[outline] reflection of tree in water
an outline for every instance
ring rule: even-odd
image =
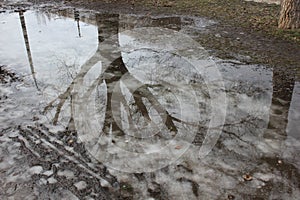
[[[177,122],[181,122],[179,119],[172,117],[164,107],[157,99],[148,85],[143,84],[129,73],[121,57],[121,53],[117,51],[119,44],[118,39],[111,36],[117,35],[119,26],[119,15],[107,14],[107,15],[97,15],[98,35],[99,45],[97,50],[93,56],[82,65],[79,72],[68,87],[65,92],[61,94],[45,108],[45,112],[55,108],[55,115],[52,123],[57,124],[64,105],[69,101],[72,107],[73,104],[76,86],[83,83],[84,79],[95,65],[104,57],[114,62],[105,63],[103,60],[102,71],[85,92],[84,96],[88,96],[99,86],[105,85],[106,89],[106,103],[102,102],[105,106],[105,114],[103,130],[104,133],[111,131],[118,135],[124,134],[113,117],[113,111],[121,112],[120,104],[124,105],[124,109],[127,113],[131,113],[127,110],[133,110],[130,112],[137,112],[148,124],[152,120],[149,113],[149,103],[158,112],[160,116],[165,116],[164,122],[169,131],[177,131]],[[260,167],[264,168],[266,172],[269,172],[269,167],[277,166],[277,158],[262,158],[254,156],[252,157],[239,155],[237,150],[236,156],[232,151],[228,152],[225,146],[220,146],[221,152],[224,152],[223,158],[217,157],[211,165],[207,169],[200,164],[192,167],[187,164],[176,165],[173,172],[171,167],[163,170],[160,173],[166,172],[173,184],[180,182],[192,183],[194,195],[198,196],[199,185],[194,181],[194,174],[201,174],[196,169],[213,170],[219,176],[224,177],[232,175],[223,175],[229,171],[222,167],[218,168],[218,163],[223,164],[221,160],[230,161],[234,158],[241,166],[248,161],[247,165],[258,171]],[[260,126],[254,126],[259,124],[259,119],[252,118],[251,116],[247,116],[238,122],[225,124],[224,135],[234,142],[234,145],[238,145],[245,149],[249,149],[249,145],[253,146],[254,151],[249,150],[250,155],[256,151],[256,146],[252,145],[253,141],[244,140],[240,135],[253,132],[254,138],[258,138],[255,134]],[[128,102],[121,93],[120,79],[126,75],[130,77],[129,78],[136,85],[141,85],[135,90],[128,90],[132,97],[132,104],[126,106]],[[287,186],[283,185],[283,181],[279,179],[278,184],[271,181],[261,189],[253,189],[255,195],[266,194],[265,197],[274,192],[275,194],[282,189],[289,189]],[[148,192],[157,195],[168,194],[163,187],[168,184],[159,185],[146,175],[142,174],[134,174],[142,180],[149,178],[147,184],[153,183],[157,184],[153,190],[148,188]],[[296,183],[299,176],[296,169],[288,163],[283,165],[286,169],[280,171],[280,173],[294,173],[292,174],[283,174],[282,177],[286,177]],[[75,130],[73,115],[73,110],[71,107],[71,114],[68,129],[72,131]],[[185,177],[171,179],[173,174],[177,174],[182,168],[189,172],[181,175]],[[264,163],[266,162],[268,167],[262,166],[257,164],[257,160]],[[158,19],[148,24],[156,24],[163,25]],[[237,191],[244,191],[247,187],[238,186]],[[246,192],[241,196],[248,198],[249,194]],[[238,178],[236,171],[231,177]],[[111,39],[104,46],[103,43],[109,38]],[[204,184],[206,184],[205,179],[212,179],[203,176]],[[273,99],[277,98],[275,93]],[[218,143],[223,145],[224,141]],[[150,175],[155,177],[156,173]],[[112,97],[117,94],[117,98]],[[146,98],[148,103],[144,103]],[[236,138],[239,140],[235,143]],[[203,184],[200,180],[199,183]],[[128,123],[134,123],[129,121]]]
[[[81,36],[80,21],[80,14],[78,10],[74,9],[74,18],[77,23],[78,35],[80,38]]]
[[[20,10],[21,11],[18,11],[23,35],[24,40],[27,54],[28,60],[30,67],[30,68],[34,82],[35,85],[38,90],[39,90],[39,87],[38,87],[36,78],[34,68],[32,56],[30,48],[29,40],[27,30],[24,14],[24,11]]]
[[[152,120],[149,111],[149,103],[154,109],[169,131],[177,132],[177,128],[174,122],[183,122],[180,120],[170,115],[170,114],[158,100],[149,88],[149,85],[144,84],[133,76],[129,72],[122,59],[121,52],[118,50],[119,46],[118,36],[119,28],[119,14],[102,14],[96,16],[96,18],[98,29],[98,40],[99,44],[97,50],[92,57],[83,64],[79,72],[65,91],[65,92],[59,95],[58,98],[49,103],[47,107],[43,110],[46,112],[55,106],[55,114],[52,123],[57,124],[63,107],[67,100],[72,100],[75,85],[79,85],[83,82],[85,77],[94,65],[96,65],[100,60],[102,61],[102,71],[85,93],[84,96],[87,97],[91,95],[92,91],[104,82],[106,85],[106,103],[104,125],[102,131],[107,134],[110,130],[117,135],[125,135],[113,117],[113,110],[116,111],[118,116],[121,116],[121,103],[128,114],[135,107],[135,112],[138,112],[143,118],[146,123],[151,123]],[[121,78],[126,75],[134,85],[139,85],[139,88],[133,89],[131,85],[126,85],[126,82],[123,82],[133,97],[134,102],[129,106],[121,91]],[[153,24],[163,25],[163,21],[169,24],[169,21],[156,19],[149,24]],[[73,109],[71,107],[71,118],[68,127],[74,129]],[[103,57],[113,61],[110,63],[101,60]],[[113,101],[113,93],[116,95],[118,102]],[[128,119],[129,126],[133,124],[133,123],[128,115]],[[102,44],[107,40],[110,40],[107,46]],[[147,99],[148,105],[144,104]],[[175,21],[173,17],[171,21]]]

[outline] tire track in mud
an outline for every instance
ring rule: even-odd
[[[63,188],[70,191],[80,199],[87,197],[98,199],[124,199],[120,191],[120,185],[115,177],[111,175],[104,165],[92,163],[83,146],[75,141],[72,144],[59,140],[59,135],[64,134],[70,134],[69,132],[65,132],[57,134],[51,133],[47,127],[41,124],[37,126],[18,127],[19,135],[10,139],[21,144],[21,150],[26,156],[28,161],[32,167],[42,166],[43,173],[37,173],[32,176],[33,181],[37,182],[41,180],[45,182],[39,189],[52,193],[58,188],[62,187]]]

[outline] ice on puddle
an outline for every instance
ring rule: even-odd
[[[60,176],[64,176],[68,179],[74,178],[75,177],[74,172],[70,170],[66,170],[62,171],[61,170],[57,172],[57,175]]]
[[[29,170],[29,173],[34,174],[39,174],[43,171],[43,167],[41,166],[33,166],[35,167],[31,167]]]
[[[50,176],[54,173],[53,172],[52,170],[48,170],[48,171],[43,172],[43,175]]]

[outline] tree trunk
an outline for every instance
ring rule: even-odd
[[[281,9],[279,23],[278,27],[284,29],[296,29],[300,28],[300,0],[283,0],[281,5]]]

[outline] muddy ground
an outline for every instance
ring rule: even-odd
[[[297,140],[287,139],[288,146],[283,144],[286,138],[281,127],[287,120],[287,115],[295,82],[300,80],[300,56],[299,31],[281,31],[276,28],[279,6],[234,0],[180,1],[124,1],[79,1],[75,0],[61,1],[31,1],[25,2],[8,3],[1,0],[1,11],[25,9],[49,10],[59,15],[62,10],[73,10],[73,6],[84,13],[94,12],[143,15],[148,16],[157,16],[182,15],[203,17],[207,20],[215,20],[215,24],[209,26],[209,30],[200,32],[194,39],[198,42],[213,56],[221,60],[225,67],[234,68],[244,67],[262,74],[269,69],[273,69],[273,93],[270,100],[272,104],[270,114],[271,122],[264,124],[265,120],[243,118],[233,111],[228,120],[228,129],[224,128],[224,133],[210,157],[201,162],[193,156],[194,147],[179,162],[155,172],[129,174],[107,169],[103,164],[92,159],[80,141],[71,119],[66,127],[49,124],[49,119],[43,119],[43,110],[36,109],[36,101],[39,108],[48,106],[50,102],[42,102],[43,93],[36,91],[30,76],[21,76],[16,69],[9,69],[5,66],[0,66],[1,96],[1,111],[9,113],[10,117],[1,114],[2,125],[0,134],[1,144],[0,197],[4,199],[59,199],[63,197],[67,199],[225,199],[295,199],[299,194],[299,160],[296,155],[299,150]],[[260,91],[259,80],[252,88],[241,82],[241,91],[230,85],[228,89],[229,96]],[[259,129],[265,125],[269,127],[264,135]],[[235,124],[229,121],[236,117],[239,122]],[[57,94],[58,100],[65,99]],[[256,70],[263,65],[263,70]],[[262,94],[269,93],[267,89]],[[283,148],[278,150],[277,145]],[[232,110],[236,107],[233,103]],[[258,111],[264,107],[258,107]],[[276,132],[275,136],[270,133]],[[26,111],[26,115],[21,113]]]

